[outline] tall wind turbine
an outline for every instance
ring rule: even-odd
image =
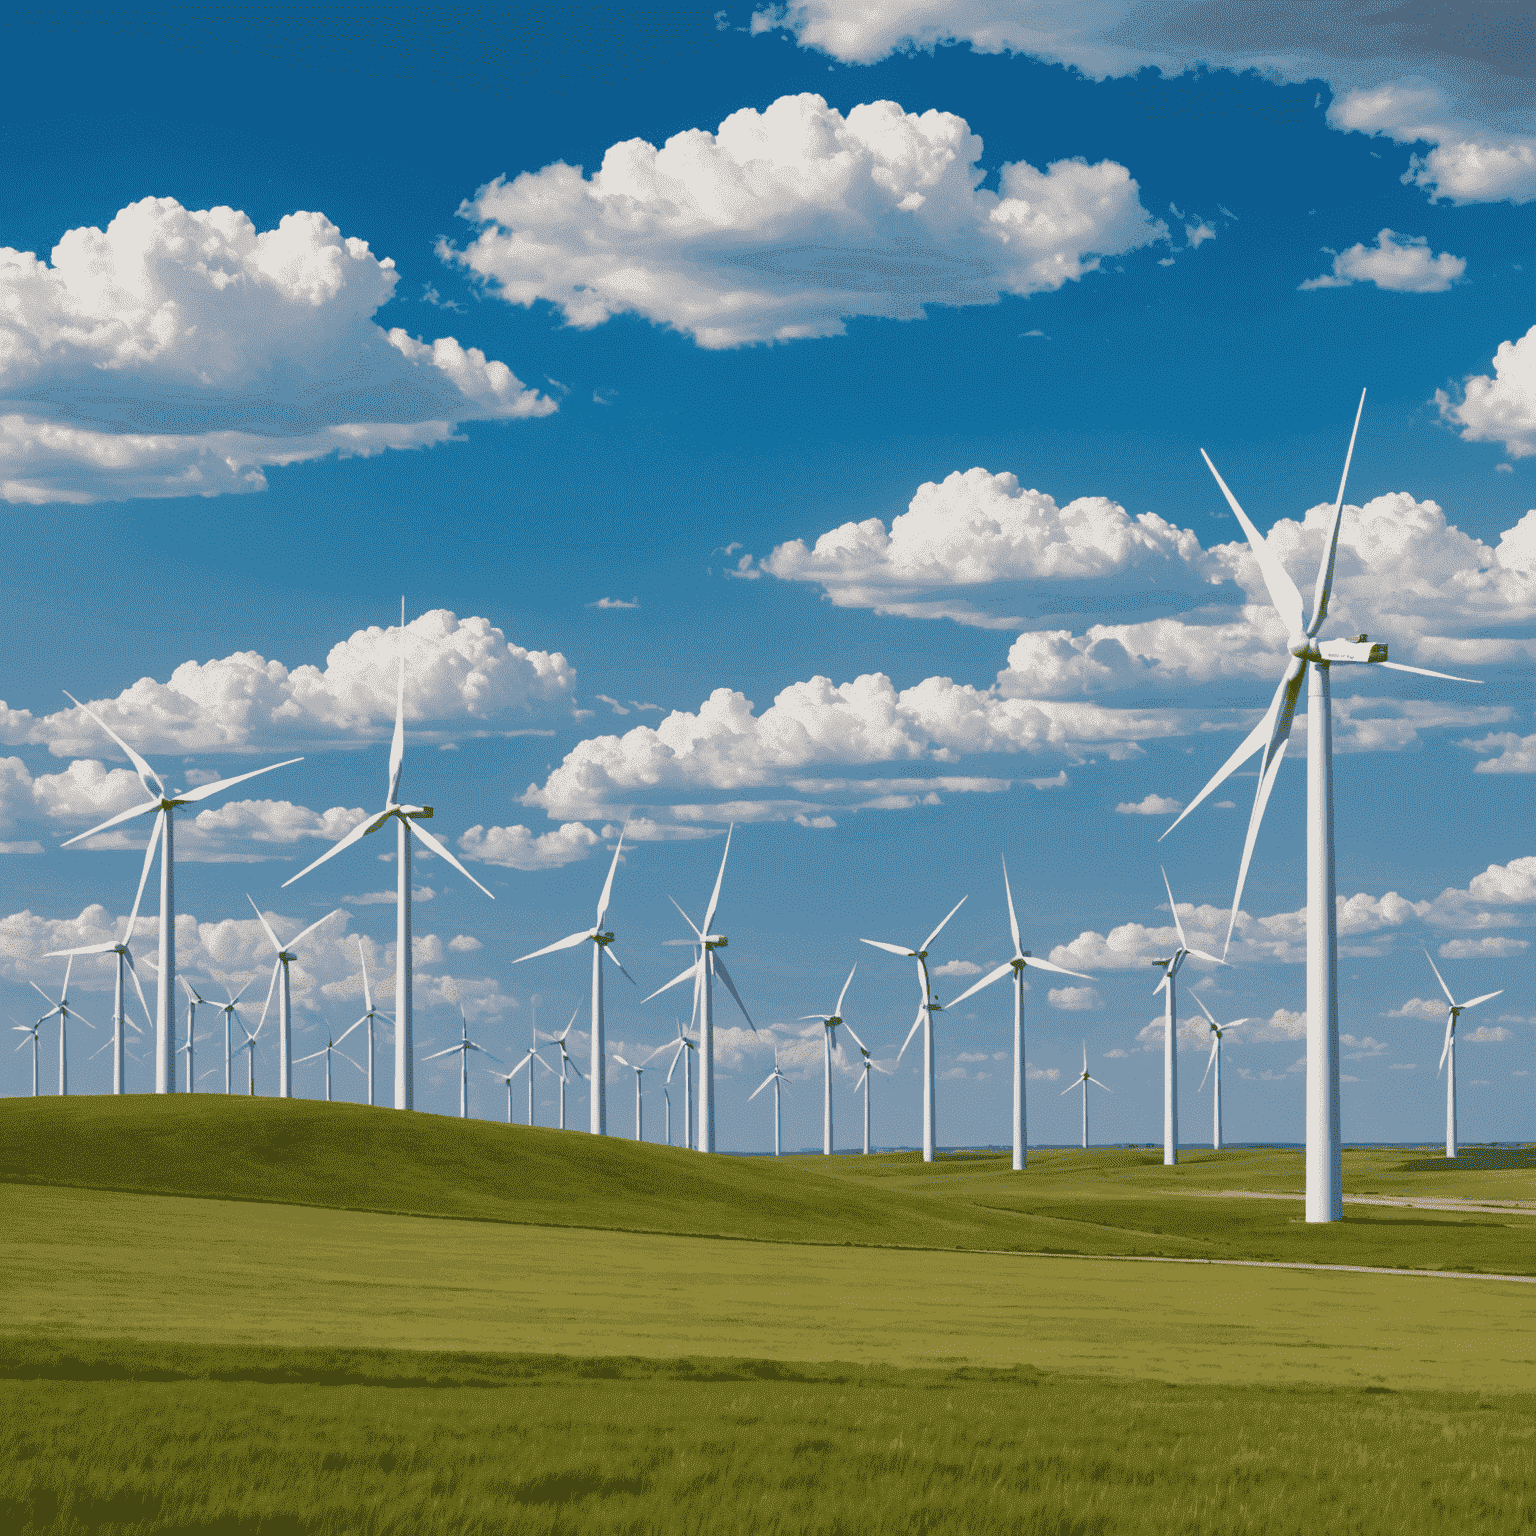
[[[150,864],[146,859],[135,900],[122,940],[49,953],[45,958],[113,953],[116,962],[115,969],[112,1048],[113,1054],[113,1092],[118,1095],[125,1091],[125,1041],[123,1026],[126,1021],[137,1033],[144,1033],[135,1022],[126,1016],[123,1003],[125,962],[139,996],[148,1023],[153,1019],[138,977],[130,946]]]
[[[460,1118],[467,1118],[467,1064],[468,1056],[471,1051],[485,1054],[493,1060],[501,1059],[476,1043],[469,1041],[467,1034],[467,1021],[460,1005],[462,1036],[461,1041],[443,1050],[425,1057],[423,1061],[429,1061],[455,1053],[461,1054]]]
[[[268,994],[269,1004],[273,987],[278,985],[279,1075],[278,1097],[292,1096],[291,1053],[291,995],[289,965],[299,957],[293,948],[332,917],[339,915],[343,909],[335,909],[305,929],[287,946],[280,943],[272,927],[248,894],[248,899],[277,953]]]
[[[1153,992],[1163,991],[1165,995],[1164,1102],[1164,1165],[1171,1166],[1178,1164],[1178,1124],[1176,1034],[1177,1028],[1176,977],[1186,958],[1192,955],[1216,964],[1229,965],[1227,961],[1188,945],[1166,873],[1162,870],[1179,943],[1171,956],[1149,960],[1150,964],[1162,966],[1164,974]]]
[[[332,1065],[331,1058],[333,1054],[339,1054],[359,1071],[363,1071],[361,1065],[339,1048],[340,1042],[333,1039],[328,1032],[327,1044],[322,1049],[295,1061],[294,1065],[302,1064],[323,1056],[325,1060],[325,1099],[328,1103],[332,1101]]]
[[[834,1149],[832,1076],[832,1055],[836,1048],[836,1030],[844,1022],[841,1016],[843,1003],[856,970],[856,965],[851,969],[840,994],[834,1015],[816,1015],[802,1016],[800,1021],[819,1020],[824,1024],[823,1042],[824,1047],[824,1156],[832,1156]]]
[[[251,983],[248,981],[237,994],[226,988],[228,1001],[224,1004],[214,1004],[216,1011],[223,1014],[224,1046],[224,1090],[227,1096],[232,1092],[232,1059],[231,1020],[237,1017],[237,1009],[240,998]]]
[[[558,1075],[560,1080],[559,1095],[559,1129],[566,1129],[566,1096],[565,1092],[568,1071],[575,1071],[578,1077],[586,1078],[569,1053],[567,1046],[567,1039],[579,1012],[579,1003],[564,1030],[555,1035],[546,1035],[546,1039],[557,1046],[560,1057],[560,1069]]]
[[[36,1022],[39,1027],[57,1015],[60,1022],[59,1045],[59,1095],[64,1096],[68,1094],[67,1077],[67,1024],[72,1017],[94,1029],[93,1025],[68,1004],[67,994],[73,959],[69,958],[66,968],[66,974],[59,1001],[43,1016]],[[33,981],[32,984],[44,999],[52,1004],[53,1000]]]
[[[375,1102],[375,1047],[374,1024],[380,1013],[372,1002],[366,957],[362,937],[358,934],[357,939],[365,1000],[365,1013],[343,1034],[342,1039],[354,1029],[367,1024],[367,1104],[372,1107]]]
[[[595,1135],[606,1134],[604,992],[601,960],[604,952],[631,984],[635,984],[611,947],[615,936],[613,931],[603,932],[602,925],[610,900],[617,865],[622,851],[623,835],[621,831],[596,910],[595,924],[589,929],[579,931],[513,962],[517,964],[590,941],[592,945],[590,1091],[590,1132]]]
[[[1446,1158],[1453,1159],[1458,1156],[1458,1149],[1455,1065],[1455,1029],[1461,1013],[1501,994],[1504,989],[1477,997],[1465,1003],[1457,1003],[1426,949],[1425,954],[1447,999],[1448,1009],[1444,1047],[1437,1072],[1448,1067],[1447,1082]]]
[[[402,598],[396,718],[390,757],[386,801],[382,811],[360,823],[305,869],[283,883],[285,888],[362,838],[379,830],[392,818],[396,820],[397,901],[395,1070],[394,1101],[396,1109],[413,1108],[413,963],[411,918],[412,834],[494,901],[494,896],[464,868],[443,843],[421,828],[420,821],[434,817],[434,807],[400,803],[398,798],[403,767],[404,745],[403,705],[405,684],[404,631],[404,602]]]
[[[669,897],[695,935],[694,939],[662,941],[668,946],[691,945],[697,953],[693,964],[641,1002],[647,1001],[674,986],[691,979],[694,985],[694,1010],[700,1021],[700,1060],[696,1144],[699,1150],[711,1153],[715,1150],[713,1024],[713,979],[718,973],[755,1034],[756,1028],[718,951],[728,946],[728,938],[710,931],[717,909],[734,826],[730,825],[715,885],[701,927],[696,927],[676,901]]]
[[[645,1069],[643,1064],[637,1065],[631,1063],[615,1052],[613,1059],[621,1065],[627,1067],[635,1073],[635,1135],[634,1139],[638,1142],[643,1140],[642,1078]]]
[[[29,1026],[18,1024],[13,1026],[13,1031],[23,1033],[25,1038],[14,1048],[19,1051],[30,1044],[32,1048],[32,1096],[36,1097],[39,1093],[38,1055],[40,1021]]]
[[[774,1089],[774,1153],[776,1157],[781,1155],[781,1101],[780,1096],[781,1086],[787,1079],[780,1066],[776,1043],[774,1049],[774,1068],[749,1097],[748,1103],[771,1084]]]
[[[1196,993],[1195,1000],[1205,1014],[1212,1034],[1212,1048],[1206,1071],[1200,1086],[1201,1091],[1214,1068],[1213,1151],[1220,1151],[1222,1146],[1221,1091],[1221,1043],[1225,1031],[1251,1021],[1246,1017],[1223,1024],[1215,1020],[1201,998]]]
[[[155,1060],[155,1092],[174,1093],[175,978],[176,974],[173,813],[178,806],[199,803],[227,789],[265,773],[304,760],[297,758],[172,794],[144,758],[117,735],[90,709],[66,692],[67,697],[100,725],[131,761],[149,799],[64,842],[64,848],[144,814],[155,814],[140,881],[141,894],[158,842],[161,850]]]
[[[1023,950],[1004,856],[1003,869],[1010,927],[1014,951],[1013,955],[962,993],[949,1007],[953,1008],[1011,972],[1014,981],[1013,1116],[1013,1170],[1024,1170],[1027,1160],[1024,1009],[1025,969],[1031,967],[1092,981],[1093,978],[1033,957],[1032,953]]]
[[[919,1025],[923,1025],[924,1073],[923,1126],[923,1161],[930,1162],[934,1159],[936,1123],[935,1083],[936,1073],[932,1019],[933,1012],[941,1011],[942,1007],[932,995],[926,961],[931,944],[968,897],[963,897],[917,949],[869,939],[859,940],[897,955],[917,959],[920,999],[916,1018],[897,1057],[898,1063]]]
[[[1263,753],[1229,924],[1230,938],[1260,823],[1286,748],[1303,680],[1308,689],[1307,816],[1307,1001],[1306,1222],[1342,1221],[1342,1170],[1339,1095],[1336,900],[1334,869],[1330,669],[1333,664],[1372,664],[1415,674],[1463,682],[1475,681],[1388,661],[1388,645],[1367,643],[1367,636],[1319,642],[1316,638],[1327,616],[1348,473],[1365,396],[1362,392],[1316,583],[1309,622],[1297,587],[1202,450],[1203,456],[1256,556],[1272,602],[1287,630],[1289,657],[1268,711],[1251,733],[1175,821],[1174,827],[1253,754]]]
[[[1090,1082],[1107,1092],[1114,1092],[1090,1075],[1087,1068],[1086,1057],[1086,1042],[1083,1042],[1083,1068],[1080,1077],[1063,1092],[1062,1097],[1080,1087],[1083,1096],[1082,1107],[1082,1146],[1084,1150],[1088,1149],[1089,1139],[1087,1100],[1086,1088]]]

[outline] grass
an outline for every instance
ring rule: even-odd
[[[1515,1533],[1536,1530],[1536,1398],[1271,1387],[1199,1388],[1002,1373],[775,1366],[745,1360],[591,1361],[539,1358],[143,1349],[117,1343],[93,1354],[11,1348],[0,1352],[0,1527],[19,1536],[107,1531],[129,1536],[215,1531],[241,1536],[491,1536],[495,1533],[801,1533],[834,1536],[963,1531],[969,1536],[1167,1536],[1171,1533],[1406,1535],[1469,1527]]]

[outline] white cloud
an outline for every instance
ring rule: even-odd
[[[394,722],[400,635],[398,627],[374,626],[331,647],[323,670],[309,663],[292,668],[249,651],[206,662],[186,661],[163,683],[144,677],[114,699],[93,701],[93,710],[143,753],[246,752],[295,745],[350,747],[387,736]],[[407,722],[472,721],[482,725],[520,723],[553,710],[567,711],[576,673],[560,652],[531,651],[511,643],[489,620],[438,609],[408,622],[403,645],[407,671],[405,710]],[[117,751],[89,715],[72,707],[42,718],[0,705],[0,741],[13,745],[45,744],[55,757]],[[125,779],[81,781],[77,792],[89,797],[136,778],[122,769]]]
[[[1479,754],[1491,754],[1475,766],[1474,772],[1481,774],[1501,773],[1536,773],[1536,734],[1523,737],[1513,732],[1491,733],[1478,740],[1467,740],[1457,743]]]
[[[482,942],[472,936],[460,934],[449,941],[448,950],[458,953],[466,953],[480,950],[483,946]]]
[[[1149,793],[1139,803],[1119,803],[1115,809],[1118,814],[1153,816],[1170,815],[1183,809],[1183,802],[1153,793]]]
[[[1305,1040],[1307,1032],[1307,1020],[1305,1012],[1279,1008],[1266,1020],[1259,1020],[1251,1027],[1244,1027],[1247,1043],[1261,1043],[1280,1040]]]
[[[1415,1018],[1429,1020],[1443,1024],[1447,1013],[1447,1005],[1441,999],[1426,999],[1415,997],[1408,1000],[1400,1007],[1389,1011],[1385,1016],[1390,1017]]]
[[[398,903],[398,892],[394,888],[353,895],[349,894],[342,897],[343,903],[348,906],[388,905]],[[430,901],[435,898],[436,891],[429,887],[412,887],[412,902]]]
[[[1511,1039],[1511,1031],[1499,1026],[1481,1025],[1461,1036],[1462,1043],[1496,1043]]]
[[[941,976],[957,976],[966,977],[980,974],[984,968],[979,965],[962,959],[955,959],[935,968],[931,974],[936,977]]]
[[[598,835],[578,821],[562,823],[558,829],[535,836],[523,825],[486,828],[478,824],[459,837],[458,846],[470,859],[521,870],[553,869],[585,858],[590,850],[600,842]]]
[[[1209,1049],[1209,1033],[1205,1019],[1199,1015],[1192,1017],[1181,1017],[1176,1024],[1176,1040],[1179,1050],[1190,1050],[1202,1047]],[[1165,1036],[1165,1019],[1160,1015],[1151,1020],[1138,1032],[1137,1039],[1145,1051],[1154,1051],[1162,1049]]]
[[[638,598],[627,600],[612,598],[606,596],[585,605],[586,607],[601,610],[635,610],[641,607]]]
[[[1389,1064],[1389,1070],[1411,1071],[1416,1069],[1418,1063],[1403,1063],[1395,1062]]]
[[[1059,1080],[1061,1075],[1060,1069],[1054,1068],[1042,1069],[1026,1063],[1026,1079],[1032,1081],[1048,1081],[1053,1082]]]
[[[1334,255],[1332,273],[1306,280],[1299,285],[1300,291],[1349,286],[1358,282],[1369,282],[1384,290],[1418,294],[1446,292],[1465,273],[1466,259],[1447,253],[1431,256],[1426,237],[1399,236],[1389,228],[1381,229],[1374,248],[1360,243]]]
[[[371,316],[392,297],[398,276],[393,265],[313,211],[287,214],[276,229],[259,232],[244,213],[225,207],[192,212],[170,198],[148,198],[124,208],[102,229],[67,230],[47,260],[5,247],[0,255],[0,497],[23,504],[247,492],[266,488],[263,468],[339,454],[344,457],[450,441],[459,421],[540,416],[556,410],[555,402],[523,386],[504,365],[448,337],[427,343],[374,324]]]
[[[1344,1060],[1361,1060],[1385,1054],[1388,1048],[1386,1043],[1370,1036],[1358,1037],[1344,1032],[1340,1037],[1340,1044],[1345,1047]]]
[[[1476,375],[1464,378],[1459,402],[1442,390],[1437,390],[1434,399],[1443,421],[1462,428],[1460,435],[1464,441],[1502,443],[1511,459],[1536,455],[1536,326],[1532,326],[1518,341],[1501,341],[1493,359],[1494,376]],[[1530,513],[1520,526],[1525,530],[1518,555],[1526,571],[1536,568],[1536,513]]]
[[[1104,1059],[1123,1059],[1127,1057],[1128,1053],[1122,1049],[1116,1048],[1104,1053]]]
[[[1069,986],[1060,988],[1053,988],[1048,991],[1048,1003],[1054,1008],[1067,1011],[1092,1011],[1101,1010],[1105,1005],[1096,989],[1091,986]]]
[[[1447,959],[1509,958],[1520,954],[1529,946],[1527,941],[1514,939],[1506,936],[1490,936],[1478,939],[1460,939],[1447,941],[1440,946],[1438,952],[1441,957]]]
[[[480,231],[465,251],[443,241],[440,254],[467,267],[510,303],[551,302],[576,326],[593,327],[624,311],[679,329],[707,348],[842,334],[849,317],[920,318],[927,304],[994,304],[1000,295],[1052,291],[1098,268],[1100,256],[1123,254],[1167,237],[1166,227],[1141,208],[1137,183],[1115,162],[1055,161],[1043,172],[1021,161],[1000,167],[997,193],[980,189],[982,144],[961,117],[934,110],[911,115],[889,100],[856,106],[845,117],[817,95],[803,94],[730,114],[715,133],[696,129],[674,135],[660,149],[637,138],[611,145],[593,177],[562,162],[483,186],[460,210]]]

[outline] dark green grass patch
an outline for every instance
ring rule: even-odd
[[[1216,1532],[1247,1536],[1536,1530],[1536,1398],[1314,1389],[1180,1387],[1043,1376],[1033,1372],[917,1371],[743,1361],[645,1361],[346,1352],[167,1350],[105,1344],[70,1359],[11,1346],[0,1368],[0,1528],[16,1536],[156,1536],[211,1531],[251,1536],[490,1536],[494,1533],[804,1533],[808,1536],[893,1536],[930,1532],[1144,1536]]]

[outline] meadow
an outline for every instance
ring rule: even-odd
[[[1369,1532],[1536,1528],[1536,1285],[1513,1280],[1247,1267],[1233,1260],[1536,1275],[1536,1159],[1528,1149],[1481,1149],[1452,1165],[1426,1151],[1347,1154],[1346,1194],[1467,1203],[1468,1209],[1347,1204],[1345,1223],[1310,1229],[1300,1220],[1301,1153],[1286,1148],[1191,1154],[1172,1171],[1149,1149],[1035,1153],[1021,1177],[1003,1155],[717,1158],[619,1140],[342,1105],[204,1097],[8,1100],[0,1109],[0,1275],[11,1304],[0,1327],[0,1528],[22,1532],[288,1532]]]

